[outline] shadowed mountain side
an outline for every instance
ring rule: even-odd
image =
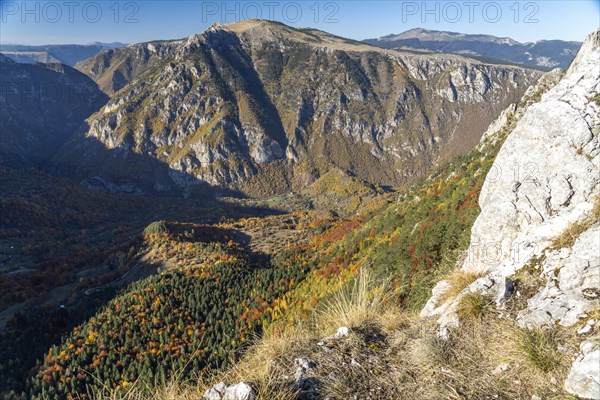
[[[85,120],[99,109],[107,102],[108,98],[91,79],[73,68],[60,64],[18,64],[0,54],[0,128],[2,133],[0,137],[0,162],[20,166],[37,165],[48,161],[60,147],[75,133],[85,128]]]
[[[0,370],[0,392],[20,387],[15,378],[20,381],[51,344],[56,343],[75,326],[93,314],[114,296],[118,288],[154,273],[159,264],[141,259],[145,250],[142,233],[148,225],[155,221],[184,221],[189,224],[214,224],[225,218],[232,221],[249,217],[263,217],[282,213],[262,206],[249,206],[238,202],[210,199],[187,199],[168,197],[151,197],[89,189],[81,186],[75,178],[84,171],[76,170],[70,179],[51,176],[41,169],[17,169],[0,166],[0,305],[0,360],[11,360],[11,371]],[[196,228],[198,235],[203,234],[206,240],[222,237],[223,233],[209,226],[202,230]],[[99,288],[86,295],[86,290]]]
[[[192,175],[171,169],[168,165],[153,157],[120,148],[107,149],[105,145],[94,137],[84,136],[80,134],[70,140],[52,161],[45,166],[49,173],[61,177],[67,177],[90,189],[98,189],[116,193],[126,193],[140,195],[154,195],[160,197],[208,198],[227,197],[234,197],[241,198],[245,196],[238,191],[222,187],[216,187],[200,180]]]
[[[69,178],[52,176],[39,169],[15,169],[0,165],[0,217],[2,221],[0,248],[0,274],[7,273],[1,283],[0,309],[25,299],[24,294],[12,296],[20,291],[18,287],[36,287],[36,295],[43,295],[47,289],[66,284],[69,279],[59,278],[63,273],[70,274],[104,261],[115,248],[125,245],[154,221],[181,221],[198,224],[214,224],[225,218],[232,220],[248,217],[263,217],[282,213],[264,206],[250,205],[230,200],[206,199],[185,199],[177,197],[152,197],[90,189],[78,184],[79,175]],[[36,274],[49,275],[42,279],[32,279]],[[30,232],[25,237],[21,232]]]

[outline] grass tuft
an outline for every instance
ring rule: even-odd
[[[569,226],[569,227],[553,240],[552,244],[552,248],[556,249],[567,248],[571,248],[579,236],[600,220],[600,196],[596,197],[592,211],[586,218]]]
[[[386,290],[387,284],[375,281],[371,273],[365,269],[361,269],[351,288],[339,291],[329,300],[321,311],[317,315],[318,325],[323,334],[334,332],[339,327],[357,328],[363,326],[369,326],[377,324],[381,321],[381,316],[389,300]]]
[[[515,331],[514,340],[515,347],[519,358],[532,368],[542,372],[550,372],[559,366],[562,358],[558,350],[557,330],[549,329],[535,328],[537,329],[519,329]]]
[[[463,296],[458,304],[456,312],[460,319],[469,321],[480,320],[484,314],[489,308],[493,301],[491,297],[483,295],[477,292],[472,292]]]

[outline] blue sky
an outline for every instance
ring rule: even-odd
[[[455,1],[370,1],[366,0],[320,1],[282,1],[276,0],[254,1],[169,1],[148,0],[134,1],[99,0],[95,1],[62,0],[22,1],[0,0],[0,42],[25,44],[86,43],[97,41],[132,43],[160,39],[182,38],[202,31],[215,22],[228,22],[255,17],[277,20],[298,27],[312,27],[354,39],[364,39],[402,32],[415,27],[471,33],[480,33],[511,37],[522,42],[544,39],[583,40],[587,34],[600,25],[600,0],[502,1],[459,0]]]

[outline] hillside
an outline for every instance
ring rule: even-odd
[[[147,43],[135,44],[104,51],[78,62],[74,67],[89,76],[94,80],[105,93],[111,96],[129,83],[155,64],[159,62],[176,47],[181,44],[181,41],[156,41]]]
[[[581,42],[572,42],[557,40],[544,40],[535,42],[521,43],[510,38],[501,38],[489,35],[477,35],[452,32],[429,30],[417,28],[398,34],[393,34],[374,39],[366,39],[366,43],[386,48],[407,49],[415,49],[438,52],[460,54],[467,56],[476,56],[529,66],[548,70],[554,68],[559,67],[564,69],[568,68],[581,46]]]
[[[399,185],[428,170],[430,165],[464,153],[474,146],[489,123],[507,105],[518,100],[527,87],[539,77],[539,72],[515,67],[490,65],[453,55],[417,55],[385,50],[313,30],[300,30],[267,21],[252,20],[228,25],[216,25],[165,51],[166,59],[152,66],[153,55],[140,64],[141,75],[115,94],[104,108],[90,118],[88,132],[65,145],[55,158],[55,162],[91,160],[102,167],[97,181],[84,184],[116,191],[123,187],[142,193],[178,192],[188,195],[202,185],[238,190],[241,194],[265,197],[303,188],[332,168],[338,168],[370,183],[388,186]],[[119,65],[120,56],[139,51],[146,55],[148,44],[113,51],[117,60],[109,59],[108,75],[100,73],[94,77],[103,85],[121,75],[110,72]],[[128,164],[135,171],[154,171],[151,175],[139,173],[131,182],[113,183],[109,176],[116,162]]]
[[[0,55],[2,93],[0,107],[0,400],[279,400],[600,399],[600,324],[600,29],[588,37],[567,71],[557,69],[547,72],[452,54],[385,49],[313,29],[296,29],[274,21],[250,20],[216,25],[184,40],[147,42],[101,52],[73,67],[61,64],[20,64]],[[463,38],[470,43],[518,47],[511,39],[480,35]],[[417,30],[405,34],[438,41],[451,40],[461,34]]]
[[[246,204],[227,200],[195,201],[174,198],[168,199],[143,197],[88,189],[77,183],[77,176],[91,171],[74,171],[70,178],[57,178],[50,175],[42,168],[17,169],[2,165],[0,169],[0,329],[0,399],[9,391],[23,389],[28,372],[52,345],[60,342],[62,336],[90,317],[122,288],[132,282],[156,273],[157,263],[147,262],[142,232],[153,220],[181,220],[191,224],[214,224],[226,219],[232,226],[238,219],[276,215],[284,212],[259,204]],[[248,234],[236,234],[242,239],[255,234],[248,226]],[[267,249],[269,245],[257,241],[256,247]]]

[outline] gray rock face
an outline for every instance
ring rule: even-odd
[[[224,382],[220,382],[209,389],[205,392],[204,397],[203,395],[204,400],[221,400],[224,394],[227,387],[227,386]]]
[[[180,41],[153,41],[155,42],[140,43],[114,49],[109,49],[101,52],[76,64],[74,67],[96,81],[101,89],[109,95],[112,95],[136,78],[168,56],[170,52],[180,44]]]
[[[528,307],[519,313],[517,320],[521,326],[538,326],[558,323],[564,326],[572,326],[587,315],[592,308],[600,306],[600,224],[597,224],[579,236],[571,249],[564,249],[545,252],[546,257],[542,264],[543,271],[541,275],[547,279],[546,284],[535,296],[528,300]]]
[[[580,353],[572,366],[564,386],[567,391],[577,394],[580,397],[586,399],[600,399],[600,336],[587,340],[582,343],[580,347]]]
[[[253,400],[257,397],[254,391],[247,383],[242,382],[235,385],[232,385],[226,388],[222,400]]]
[[[600,89],[600,71],[596,61],[600,55],[597,42],[588,41],[568,72],[558,85],[542,96],[542,100],[528,109],[504,144],[483,186],[480,197],[481,214],[473,226],[472,243],[482,243],[478,248],[471,246],[469,257],[463,268],[482,271],[503,263],[515,266],[522,265],[534,253],[543,250],[550,240],[591,211],[600,181],[598,174],[600,149],[598,135],[595,131],[600,123],[600,106],[592,99]],[[494,246],[496,254],[493,258],[485,249]]]
[[[404,182],[445,157],[470,150],[477,142],[490,121],[510,103],[518,100],[527,87],[540,76],[539,72],[516,67],[486,64],[454,55],[418,55],[353,43],[323,32],[299,30],[268,21],[246,21],[234,24],[215,26],[176,45],[172,42],[164,59],[114,95],[109,104],[92,118],[86,138],[99,143],[126,160],[143,157],[151,158],[193,179],[217,186],[234,188],[256,196],[265,188],[278,192],[301,186],[307,173],[316,178],[336,166],[372,183],[393,185]],[[66,158],[97,158],[92,151],[64,149]],[[170,184],[174,187],[189,185],[190,179]],[[124,53],[134,48],[130,46],[112,53]]]
[[[569,70],[558,84],[541,96],[541,100],[527,108],[501,149],[481,191],[479,202],[482,210],[472,229],[471,244],[462,270],[480,272],[483,276],[465,289],[456,297],[438,305],[447,283],[439,282],[421,315],[437,317],[442,328],[459,323],[454,311],[463,294],[474,291],[496,296],[498,306],[503,306],[514,273],[532,262],[539,262],[545,283],[527,303],[527,307],[517,315],[519,325],[530,327],[559,323],[564,326],[572,326],[600,305],[600,227],[597,208],[600,195],[600,104],[597,100],[600,92],[600,29],[589,36]],[[573,366],[569,380],[576,383],[580,376],[588,376],[591,363],[578,361]],[[566,386],[571,393],[585,398],[597,388],[587,389],[575,383]],[[575,226],[581,227],[566,244],[558,245],[556,239]],[[597,360],[593,354],[584,360]]]

